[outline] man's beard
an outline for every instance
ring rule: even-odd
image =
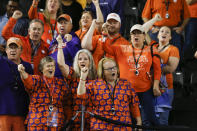
[[[118,33],[117,31],[111,32],[110,31],[108,32],[110,36],[112,36]]]

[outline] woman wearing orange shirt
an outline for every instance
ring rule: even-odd
[[[174,94],[173,91],[173,76],[172,74],[176,69],[179,63],[179,52],[178,48],[174,46],[169,43],[171,39],[171,31],[169,27],[165,26],[164,26],[159,29],[158,37],[159,43],[157,47],[159,52],[159,54],[161,58],[161,64],[163,64],[162,70],[162,74],[165,75],[168,89],[167,88],[166,92],[169,98],[169,108],[166,107],[166,105],[163,109],[165,110],[158,110],[158,114],[159,120],[161,125],[168,125],[168,121],[169,113],[171,108],[170,108],[172,104]],[[162,108],[162,105],[159,106]]]
[[[62,12],[61,9],[61,0],[46,0],[45,10],[41,13],[42,12],[37,12],[37,8],[39,0],[33,0],[32,5],[29,10],[28,14],[30,19],[41,19],[43,21],[44,25],[44,32],[42,36],[42,40],[44,41],[49,45],[53,38],[57,37],[56,19]]]
[[[113,59],[109,58],[104,58],[99,61],[98,69],[97,71],[99,79],[89,83],[85,87],[85,82],[88,74],[90,71],[87,67],[82,67],[80,80],[77,91],[78,97],[80,97],[86,100],[86,102],[89,102],[91,106],[92,112],[97,115],[110,119],[129,124],[133,124],[131,119],[132,117],[136,119],[136,123],[137,125],[141,125],[142,124],[141,119],[139,108],[139,101],[136,93],[135,92],[134,88],[132,88],[131,83],[124,79],[119,78],[119,68],[117,64]],[[90,121],[90,129],[93,130],[122,130],[126,131],[131,130],[131,127],[126,127],[109,123],[106,122],[92,117]]]
[[[91,54],[88,50],[85,49],[79,50],[75,56],[73,64],[73,68],[68,66],[65,62],[62,46],[63,45],[63,41],[61,37],[59,37],[57,38],[58,44],[58,49],[57,60],[58,64],[63,76],[66,78],[67,78],[68,82],[71,92],[70,91],[70,96],[72,100],[69,105],[66,106],[67,109],[66,112],[70,111],[70,117],[76,115],[77,111],[81,111],[83,100],[77,97],[77,88],[80,80],[81,74],[81,70],[83,67],[87,67],[90,71],[88,75],[87,83],[95,79],[96,79],[97,75],[96,76],[96,71],[92,55]],[[80,125],[81,121],[81,114],[79,114],[74,121],[73,125],[71,127],[73,131],[79,131],[81,127]],[[89,130],[89,121],[90,117],[88,114],[84,116],[86,120],[85,123],[85,130]],[[85,106],[86,110],[90,111],[88,106]]]
[[[151,126],[158,125],[159,125],[154,109],[154,96],[160,96],[161,94],[160,90],[159,89],[159,79],[161,75],[161,71],[159,58],[156,57],[156,54],[158,54],[157,50],[154,47],[153,51],[153,55],[151,54],[151,50],[149,46],[145,45],[144,40],[145,42],[145,35],[144,30],[141,25],[137,24],[132,27],[130,31],[131,36],[132,50],[132,54],[133,60],[131,57],[130,59],[131,69],[133,69],[134,74],[131,80],[132,82],[130,83],[134,84],[134,88],[136,89],[140,102],[141,106],[141,110],[142,120],[143,125]],[[148,84],[150,80],[145,83],[144,82],[144,86],[139,83],[143,83],[148,76],[150,78],[151,67],[153,67],[154,79],[152,84],[153,88],[152,86]]]
[[[82,16],[80,20],[80,26],[81,30],[80,28],[79,30],[75,32],[77,34],[81,41],[82,41],[83,38],[89,29],[92,23],[94,17],[91,11],[84,11],[82,14]],[[94,0],[91,2],[93,2],[96,8],[97,22],[102,23],[104,22],[104,19],[101,11],[100,8],[98,1],[99,0]],[[94,35],[98,35],[101,30],[101,26],[97,26],[99,27],[94,31]]]
[[[157,49],[154,46],[152,50],[153,54],[154,55],[152,55],[150,46],[148,46],[144,43],[145,39],[145,31],[143,25],[141,25],[137,24],[132,27],[130,32],[131,34],[131,44],[127,45],[111,45],[103,44],[103,47],[106,52],[114,56],[116,61],[117,61],[120,68],[120,77],[129,80],[137,93],[140,101],[141,107],[141,109],[142,123],[147,126],[159,125],[159,123],[156,117],[154,106],[154,96],[160,96],[161,94],[160,90],[159,89],[159,82],[161,75],[160,59],[157,57],[158,53]],[[154,81],[152,81],[151,71],[151,67],[153,67]]]

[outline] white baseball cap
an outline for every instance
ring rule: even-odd
[[[121,20],[119,15],[115,13],[110,13],[109,15],[108,13],[107,20],[108,21],[109,19],[113,19],[121,23]]]
[[[135,25],[131,27],[130,32],[130,33],[134,31],[134,30],[138,30],[142,32],[144,32],[144,30],[143,26],[139,24],[135,24]]]

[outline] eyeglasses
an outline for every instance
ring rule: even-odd
[[[12,50],[10,49],[14,50],[21,49],[19,47],[15,46],[8,46],[7,49],[9,49]]]
[[[113,66],[115,67],[112,67],[104,69],[105,70],[109,71],[116,70],[117,70],[117,66]]]

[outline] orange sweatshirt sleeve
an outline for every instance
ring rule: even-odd
[[[158,57],[157,56],[159,56],[159,54],[156,48],[154,46],[153,48],[153,57],[152,60],[154,75],[154,80],[160,80],[161,74],[161,67],[160,58]],[[156,56],[154,56],[154,55],[158,55]]]
[[[28,12],[29,19],[33,20],[31,19],[37,19],[38,17],[37,7],[35,7],[31,6]]]
[[[2,36],[6,41],[11,37],[16,37],[21,38],[21,36],[13,33],[13,29],[17,21],[17,20],[11,17],[8,21],[4,28],[3,28],[2,32]]]

